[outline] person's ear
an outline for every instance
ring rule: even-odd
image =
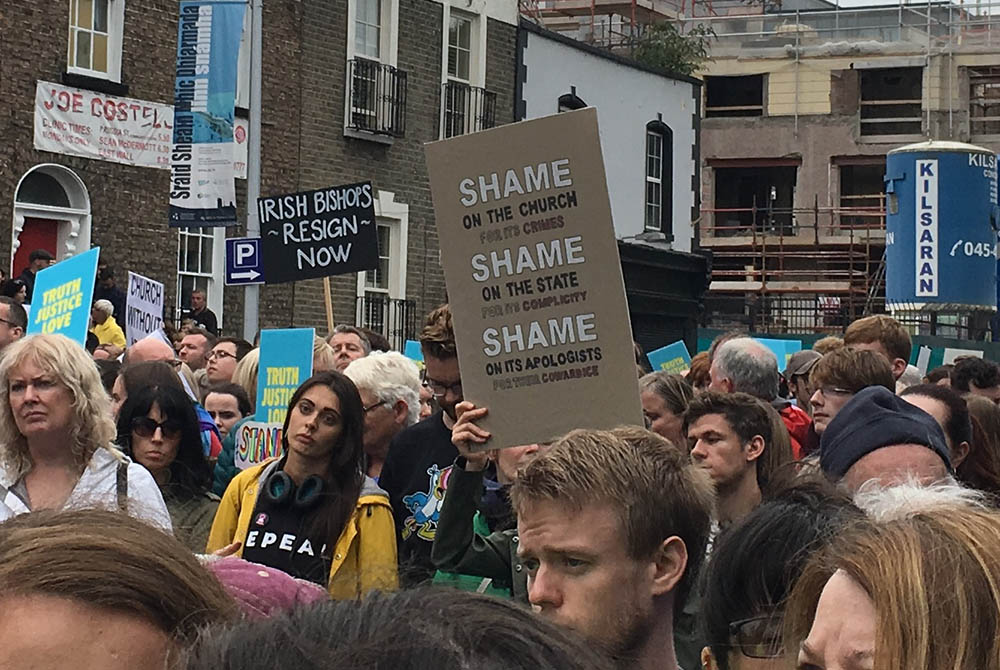
[[[709,646],[704,646],[701,652],[701,662],[702,670],[718,670],[718,665]]]
[[[728,378],[724,378],[721,383],[725,388],[725,393],[732,393],[735,391],[734,386],[732,380]]]
[[[898,380],[905,371],[907,367],[908,363],[904,360],[900,358],[895,358],[892,363],[892,371],[895,379]]]
[[[397,400],[392,407],[394,414],[394,421],[402,425],[405,424],[409,411],[407,403],[402,400]]]
[[[954,447],[951,451],[950,457],[952,468],[956,470],[963,461],[968,457],[971,447],[969,443],[964,441]]]
[[[687,566],[688,558],[687,549],[682,539],[676,536],[671,536],[665,540],[656,551],[652,565],[652,576],[651,585],[652,595],[657,596],[666,594],[675,589],[683,576]]]
[[[747,443],[746,450],[747,450],[746,459],[748,462],[752,462],[758,459],[762,455],[766,445],[764,439],[761,435],[756,435]]]

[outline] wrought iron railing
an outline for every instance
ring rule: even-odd
[[[483,88],[471,86],[462,82],[448,81],[443,86],[444,123],[443,136],[447,138],[492,128],[496,125],[496,93]]]
[[[414,300],[392,299],[384,295],[375,293],[368,293],[356,299],[356,323],[381,334],[387,338],[394,349],[403,351],[406,340],[416,338],[418,316]]]
[[[348,85],[350,93],[350,103],[348,125],[351,129],[396,137],[404,137],[407,94],[407,73],[393,66],[362,58],[355,58],[349,61],[348,76]]]

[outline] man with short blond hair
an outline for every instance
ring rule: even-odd
[[[203,328],[194,327],[186,330],[177,356],[189,366],[194,372],[207,367],[207,356],[216,343],[216,337]]]
[[[898,380],[906,370],[912,351],[912,341],[910,335],[897,320],[885,315],[874,315],[853,321],[844,334],[844,345],[855,350],[870,350],[880,354],[889,362],[894,379]]]
[[[528,599],[541,616],[575,631],[599,649],[610,654],[622,668],[642,670],[677,669],[673,622],[675,613],[682,610],[708,543],[713,505],[712,487],[704,473],[689,463],[684,452],[650,431],[640,431],[645,439],[636,438],[640,428],[613,431],[575,430],[529,460],[511,488],[511,498],[518,520],[517,555],[527,572]]]

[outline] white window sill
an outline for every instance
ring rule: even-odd
[[[344,127],[344,137],[368,141],[388,146],[392,146],[397,138],[391,136],[362,131],[347,127]]]

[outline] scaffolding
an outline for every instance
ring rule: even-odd
[[[867,314],[884,312],[884,274],[877,270],[883,262],[885,243],[885,214],[883,201],[877,206],[820,207],[817,200],[811,208],[778,208],[753,206],[749,208],[702,208],[702,221],[715,221],[731,217],[749,222],[745,224],[702,225],[702,236],[712,238],[712,267],[710,291],[706,301],[705,326],[716,328],[744,328],[759,332],[782,333],[811,332],[840,332],[850,321]]]

